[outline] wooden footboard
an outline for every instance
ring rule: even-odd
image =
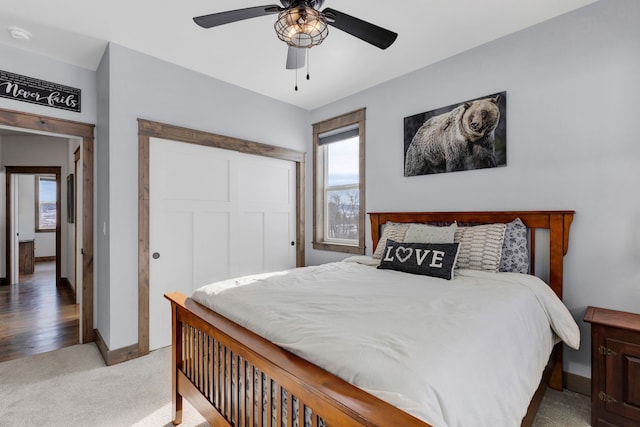
[[[172,371],[173,421],[176,426],[182,422],[182,397],[186,398],[212,426],[252,426],[256,425],[297,426],[412,426],[429,427],[429,425],[312,364],[286,351],[204,307],[180,293],[171,293],[164,296],[171,301],[173,330]]]

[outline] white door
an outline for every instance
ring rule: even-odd
[[[296,248],[290,243],[295,241],[296,203],[295,163],[215,148],[154,138],[150,139],[149,215],[150,226],[149,323],[149,344],[151,350],[170,345],[171,329],[170,304],[162,297],[166,292],[179,291],[189,296],[195,289],[206,284],[236,276],[292,268],[296,262]]]

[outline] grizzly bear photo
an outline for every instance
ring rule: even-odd
[[[404,118],[405,155],[404,160],[404,176],[410,176],[497,167],[506,165],[506,91],[491,95]]]

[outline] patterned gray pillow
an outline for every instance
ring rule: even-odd
[[[512,272],[525,274],[529,274],[529,260],[527,232],[527,228],[519,217],[506,225],[506,228],[499,269],[500,272]]]
[[[400,223],[386,222],[382,234],[376,247],[376,249],[372,256],[374,258],[381,258],[382,253],[386,244],[387,239],[393,240],[397,242],[404,242],[404,238],[407,230],[410,224],[404,223]]]
[[[460,248],[456,265],[456,268],[498,272],[506,228],[506,224],[500,223],[464,227],[458,227],[456,232],[454,241],[460,243]]]

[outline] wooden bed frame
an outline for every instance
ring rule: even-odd
[[[283,396],[295,397],[301,415],[304,410],[313,427],[321,426],[321,420],[328,426],[410,426],[430,427],[426,423],[346,382],[332,374],[292,354],[179,293],[171,293],[164,296],[171,301],[172,319],[172,378],[173,422],[176,426],[182,422],[182,399],[186,398],[205,418],[212,426],[272,426],[267,420],[272,419],[277,427],[294,425],[294,399]],[[377,245],[383,224],[387,222],[415,222],[445,225],[454,221],[466,225],[502,222],[507,223],[519,217],[531,231],[530,240],[531,264],[535,266],[535,229],[549,229],[549,284],[557,295],[562,299],[563,269],[563,256],[567,253],[569,230],[574,211],[512,211],[508,212],[394,212],[370,213],[373,248]],[[562,390],[562,343],[555,347],[538,389],[533,397],[522,425],[531,425],[542,399],[547,383],[554,389]]]

